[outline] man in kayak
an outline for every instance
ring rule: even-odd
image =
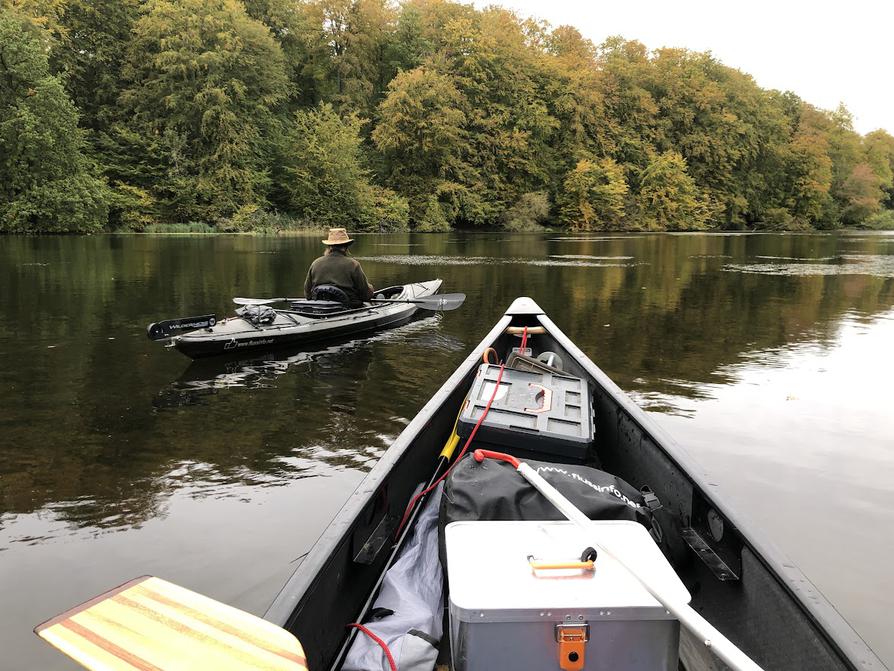
[[[349,237],[345,228],[331,228],[327,239],[321,242],[327,246],[325,254],[314,261],[309,268],[305,284],[305,297],[309,299],[341,300],[346,302],[351,306],[359,306],[362,302],[371,299],[374,291],[359,262],[348,255],[348,247],[355,241]],[[327,289],[323,287],[335,287],[336,290]],[[339,296],[339,289],[345,296]]]

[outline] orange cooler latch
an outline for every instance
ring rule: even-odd
[[[586,644],[589,639],[589,624],[556,624],[556,640],[558,644],[559,666],[565,671],[583,671],[585,664],[585,650]]]

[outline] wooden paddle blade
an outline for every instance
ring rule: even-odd
[[[156,577],[145,576],[128,582],[36,627],[34,633],[88,669],[99,671],[182,671],[198,669],[213,669],[221,671],[242,671],[262,669],[273,671],[307,671],[303,648],[294,636],[272,623]]]

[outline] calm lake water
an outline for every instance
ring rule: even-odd
[[[816,584],[890,667],[894,667],[894,639],[890,636],[894,589],[890,560],[894,549],[894,235],[857,233],[834,235],[510,235],[502,234],[361,236],[353,249],[376,286],[443,277],[444,291],[468,293],[464,308],[363,340],[307,352],[237,362],[197,364],[146,339],[145,325],[159,319],[231,310],[230,297],[299,294],[307,265],[320,251],[318,236],[303,238],[141,236],[0,238],[0,669],[72,669],[30,632],[35,624],[131,577],[151,573],[260,614],[373,463],[517,295],[533,296],[563,330],[686,448],[732,499]]]

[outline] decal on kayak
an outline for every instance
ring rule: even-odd
[[[254,339],[238,342],[233,338],[224,345],[224,350],[267,345],[272,344],[277,340],[274,338],[262,338],[258,339]]]

